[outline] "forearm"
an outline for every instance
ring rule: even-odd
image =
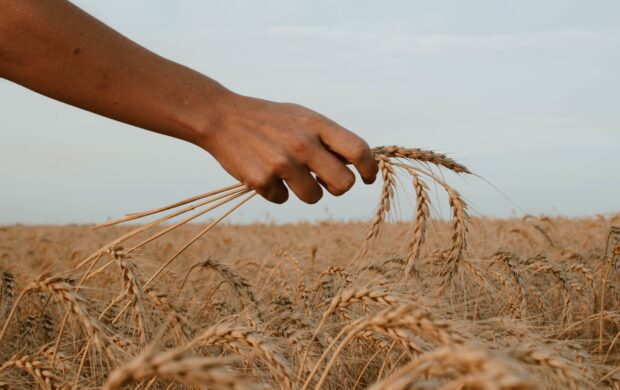
[[[65,0],[0,0],[0,76],[6,78],[47,96],[123,122],[195,143],[218,121],[219,109],[230,93],[216,82],[199,73],[154,54],[123,36]]]
[[[354,134],[317,113],[297,105],[278,103],[236,95],[206,76],[156,55],[121,35],[65,0],[0,0],[0,77],[4,77],[50,97],[123,122],[192,142],[211,153],[230,174],[257,191],[267,199],[280,203],[287,199],[288,193],[283,181],[304,201],[314,204],[322,195],[321,184],[334,195],[345,193],[353,184],[356,178],[343,162],[353,163],[367,184],[375,179],[378,167],[366,142]]]

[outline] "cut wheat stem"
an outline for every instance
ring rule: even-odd
[[[232,190],[239,190],[248,189],[243,183],[238,183],[209,192],[188,198],[184,200],[165,206],[147,211],[127,214],[127,215],[121,218],[95,226],[96,229],[103,228],[138,219],[155,214],[175,208],[182,206],[186,204],[219,194]]]
[[[138,249],[164,235],[215,209],[244,195],[250,192],[252,190],[246,189],[240,191],[228,194],[222,196],[222,200],[207,208],[198,212],[191,216],[183,220],[176,223],[156,234],[146,239],[127,250],[127,253],[130,253],[137,249]],[[221,198],[209,200],[209,203],[216,200]]]
[[[229,190],[216,192],[218,195],[212,198],[169,214],[149,223],[139,227],[129,232],[107,244],[80,262],[74,269],[79,269],[99,256],[109,251],[116,246],[141,233],[164,222],[180,215],[194,210],[207,204],[241,193],[245,193],[249,191],[246,187],[242,187],[240,188],[234,188]],[[227,202],[220,203],[220,205]]]

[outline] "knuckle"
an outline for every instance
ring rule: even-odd
[[[246,179],[246,184],[250,187],[262,193],[266,192],[270,186],[271,180],[270,175],[264,174],[256,174]]]
[[[310,113],[309,115],[305,116],[304,120],[308,127],[317,131],[328,130],[332,128],[333,124],[328,120],[324,117],[318,114],[314,113]]]
[[[289,149],[292,154],[296,156],[298,156],[305,155],[308,151],[310,146],[310,142],[302,137],[293,137],[289,142]]]
[[[285,155],[279,154],[281,155],[276,155],[272,158],[271,167],[271,172],[272,176],[276,176],[280,177],[286,175],[290,168],[290,161]]]

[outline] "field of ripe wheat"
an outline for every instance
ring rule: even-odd
[[[620,216],[609,215],[580,219],[534,217],[498,220],[468,216],[466,203],[432,164],[457,173],[467,173],[467,169],[440,155],[385,148],[376,151],[382,174],[381,198],[373,221],[275,225],[236,225],[223,223],[191,224],[186,212],[200,213],[198,206],[241,204],[254,193],[238,185],[157,210],[164,213],[189,204],[176,224],[163,217],[152,222],[94,230],[89,226],[40,227],[8,226],[0,228],[0,384],[9,389],[130,389],[254,389],[586,389],[591,388],[620,389],[620,227]],[[388,222],[397,188],[405,182],[412,186],[413,205],[411,221]],[[432,218],[430,183],[445,192],[451,219]],[[152,213],[132,214],[122,220],[126,222]]]

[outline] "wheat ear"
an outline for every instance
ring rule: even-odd
[[[520,303],[515,307],[513,307],[513,311],[520,318],[526,313],[527,307],[527,285],[524,279],[512,254],[507,252],[498,252],[493,256],[491,264],[496,263],[501,264],[507,268],[515,286],[517,287],[517,293],[513,299],[517,300]]]
[[[563,359],[554,356],[548,351],[542,350],[533,345],[526,344],[518,347],[509,349],[509,354],[516,359],[529,365],[536,366],[547,367],[553,370],[559,378],[563,388],[570,389],[578,389],[587,382],[583,374],[570,367],[569,363]]]
[[[136,382],[151,378],[160,378],[192,385],[205,385],[210,389],[249,389],[248,385],[238,376],[226,368],[230,361],[226,359],[190,357],[184,356],[187,352],[185,347],[158,353],[151,347],[140,355],[124,365],[117,368],[111,373],[102,388],[104,390],[116,390],[132,382]]]
[[[411,274],[414,267],[415,260],[417,259],[420,251],[420,248],[424,241],[427,221],[429,214],[429,203],[430,203],[427,192],[427,187],[425,183],[414,170],[408,170],[412,177],[413,186],[416,193],[416,211],[415,222],[412,239],[408,247],[404,277],[406,277]]]
[[[2,272],[0,290],[0,318],[5,318],[7,314],[12,308],[15,294],[15,280],[13,275],[7,271]]]
[[[25,371],[32,377],[40,388],[50,390],[59,388],[63,381],[60,377],[54,374],[53,367],[48,363],[29,355],[15,355],[8,359],[5,363],[0,366],[0,373],[12,367]]]
[[[358,303],[369,304],[373,304],[391,306],[398,303],[398,298],[385,289],[361,287],[363,288],[350,288],[337,295],[331,300],[329,305],[323,314],[321,319],[307,345],[311,345],[317,337],[321,330],[325,322],[330,315],[337,311]],[[300,376],[302,370],[305,365],[309,352],[309,347],[305,352],[300,365],[300,370],[297,376]]]
[[[282,387],[288,390],[293,389],[293,374],[289,364],[266,340],[257,331],[243,328],[235,328],[225,324],[221,324],[207,329],[194,339],[191,344],[196,346],[217,345],[244,345],[249,347],[262,358],[271,369],[274,375]]]
[[[247,281],[247,280],[233,272],[230,268],[212,259],[208,259],[204,261],[198,262],[192,265],[186,275],[180,287],[182,289],[192,271],[197,268],[211,269],[217,272],[230,286],[235,294],[236,294],[243,300],[249,300],[253,306],[259,320],[263,320],[262,312],[260,307],[260,303],[256,297],[251,285]]]
[[[566,270],[569,272],[575,273],[580,275],[587,281],[590,288],[594,295],[596,292],[594,278],[592,271],[584,265],[579,263],[574,263]]]
[[[405,169],[412,170],[427,176],[443,187],[447,194],[452,212],[452,225],[451,246],[446,257],[446,261],[440,272],[441,280],[439,290],[440,295],[450,287],[454,278],[458,272],[463,261],[464,251],[466,250],[467,222],[469,218],[467,211],[467,205],[458,192],[451,187],[445,182],[429,171],[413,167],[409,167],[405,165]]]
[[[320,389],[326,378],[338,355],[350,341],[365,330],[371,330],[379,332],[407,345],[413,341],[407,332],[412,332],[419,336],[424,336],[440,345],[449,344],[462,344],[462,337],[450,328],[448,323],[436,319],[428,312],[419,308],[412,304],[407,304],[383,310],[368,317],[357,320],[344,327],[325,350],[308,377],[302,389],[306,389],[310,384],[321,363],[326,357],[329,352],[336,344],[341,336],[345,336],[332,355],[323,372],[315,388]]]
[[[540,255],[534,259],[533,263],[528,266],[529,269],[533,269],[536,273],[540,272],[550,274],[557,280],[562,292],[563,299],[562,320],[563,322],[572,321],[572,291],[569,278],[561,268],[557,265],[548,260],[545,256]]]
[[[443,154],[416,148],[407,148],[396,146],[381,146],[381,147],[372,148],[373,154],[387,157],[400,158],[418,162],[425,162],[444,167],[457,173],[461,173],[470,174],[471,172],[464,166]]]
[[[422,355],[399,369],[385,379],[371,386],[368,390],[401,390],[418,388],[417,383],[421,381],[428,382],[432,377],[445,378],[449,381],[443,385],[440,389],[485,389],[508,390],[526,390],[535,388],[534,384],[523,373],[513,371],[510,367],[510,362],[500,356],[493,356],[489,351],[462,346],[445,346]]]
[[[112,301],[102,312],[99,317],[99,321],[103,318],[108,309],[125,298],[128,298],[135,312],[135,318],[139,332],[140,342],[145,345],[147,333],[146,323],[146,311],[144,306],[145,294],[141,281],[137,273],[135,264],[127,260],[127,255],[117,246],[113,252],[113,257],[117,262],[121,272],[123,284],[123,288],[119,296]]]
[[[368,232],[361,252],[359,256],[362,257],[368,255],[372,241],[378,236],[381,226],[390,210],[392,201],[394,194],[394,189],[396,184],[394,168],[388,157],[379,154],[374,157],[378,163],[380,172],[383,180],[382,182],[381,199]]]

